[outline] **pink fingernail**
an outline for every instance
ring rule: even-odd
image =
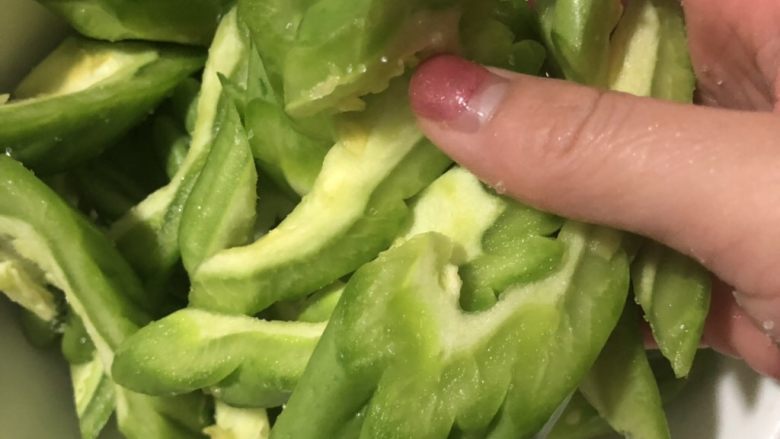
[[[780,326],[777,315],[780,308],[780,297],[769,297],[751,296],[735,290],[733,293],[737,303],[754,321],[757,326],[773,339],[776,343],[780,343]]]
[[[491,119],[508,90],[508,81],[483,67],[452,55],[441,55],[427,61],[420,66],[412,79],[410,86],[410,96],[412,108],[418,116],[435,122],[442,123],[461,131],[474,131]]]

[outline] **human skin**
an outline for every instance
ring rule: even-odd
[[[589,88],[566,82],[486,69],[450,55],[437,56],[420,66],[410,86],[411,102],[423,131],[435,144],[484,181],[514,197],[542,209],[585,221],[605,224],[651,237],[699,260],[717,276],[703,342],[724,354],[741,357],[757,371],[780,380],[780,171],[780,25],[780,3],[775,0],[686,0],[684,4],[691,56],[698,81],[697,99],[702,105],[684,105]]]

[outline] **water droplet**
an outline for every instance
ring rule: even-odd
[[[380,62],[384,64],[388,63],[389,62],[389,58],[387,56],[383,56],[380,58]]]
[[[502,195],[506,193],[506,187],[504,182],[502,181],[497,181],[493,187],[494,191],[498,194]]]
[[[774,329],[775,327],[775,322],[770,320],[769,320],[762,322],[763,329],[766,331],[770,331]]]
[[[13,157],[13,148],[11,147],[5,147],[4,152],[5,155],[9,157]]]

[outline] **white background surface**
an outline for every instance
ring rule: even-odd
[[[43,352],[31,347],[22,336],[11,304],[0,298],[0,439],[76,439],[78,435],[66,366],[57,351]],[[669,416],[673,437],[681,439],[780,439],[780,384],[759,378],[736,361],[724,359],[713,363],[708,372],[692,383],[682,397],[669,407]],[[11,87],[40,56],[52,47],[62,35],[63,27],[31,0],[0,0],[0,94],[11,91]]]

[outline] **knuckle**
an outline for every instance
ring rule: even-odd
[[[604,162],[612,156],[618,131],[623,124],[623,120],[628,112],[625,106],[629,101],[617,102],[613,94],[593,90],[587,97],[560,112],[566,116],[553,119],[550,124],[543,140],[537,147],[538,158],[544,165],[544,173],[557,181],[579,181],[587,176],[591,176],[603,169]]]

